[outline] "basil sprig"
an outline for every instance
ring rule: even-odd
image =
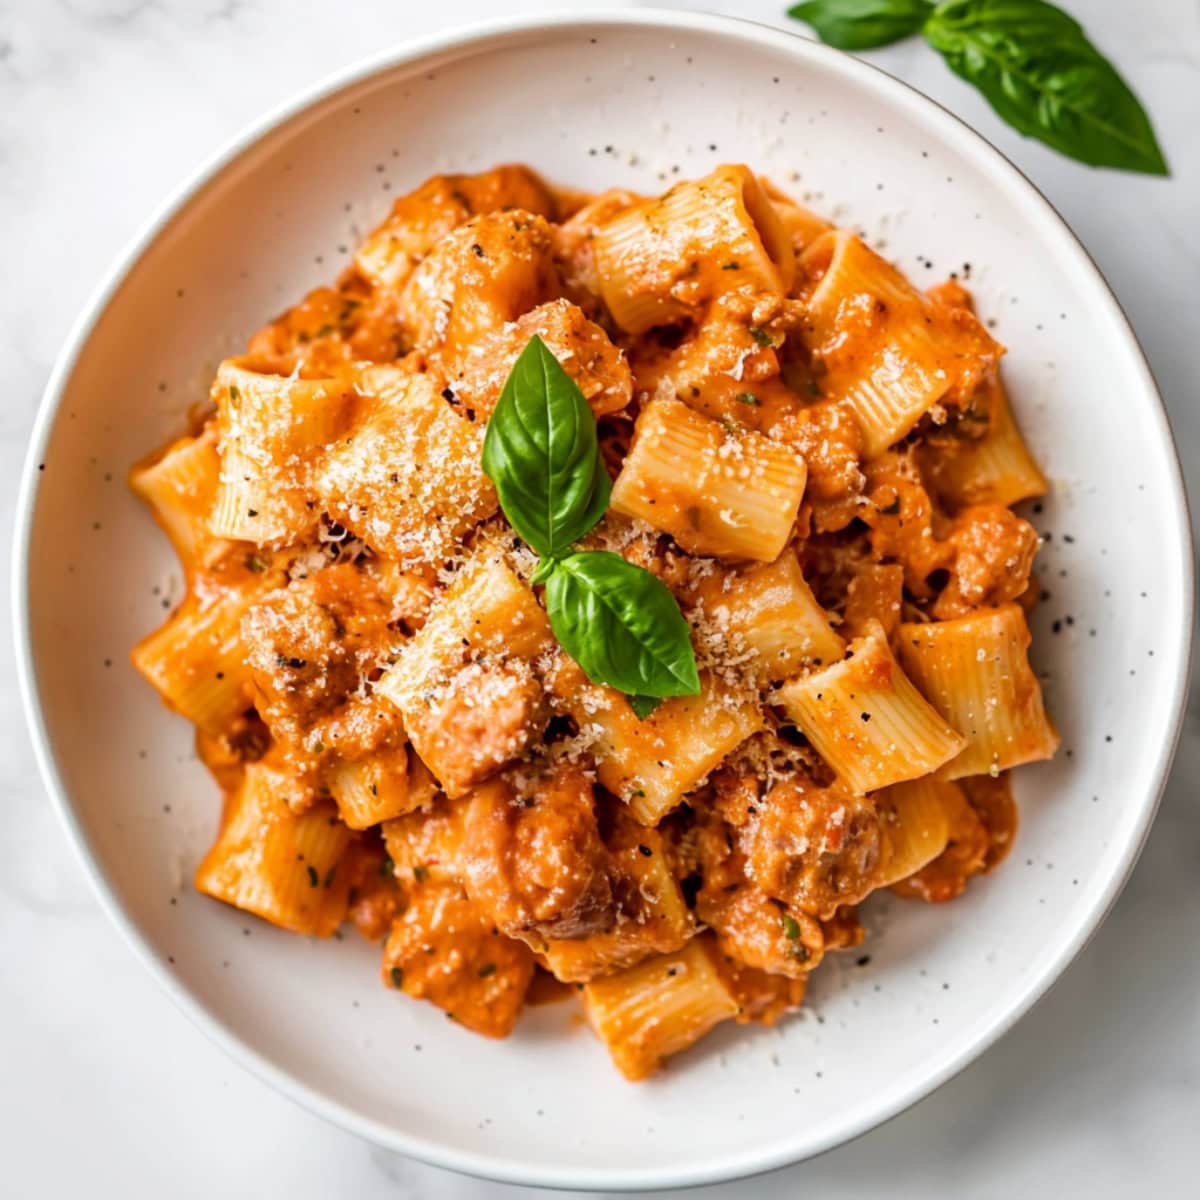
[[[482,452],[483,470],[494,483],[506,519],[540,557],[532,582],[545,584],[546,611],[555,637],[591,680],[626,693],[636,714],[643,719],[666,697],[699,694],[700,684],[688,626],[672,593],[656,576],[612,552],[572,550],[570,546],[601,521],[612,487],[600,455],[594,415],[576,384],[536,334],[516,361],[489,422]]]
[[[948,0],[936,6],[923,0],[811,0],[788,9],[790,15],[813,26],[821,40],[843,49],[858,50],[881,46],[919,32],[959,76],[979,89],[998,115],[1021,134],[1038,139],[1059,152],[1084,163],[1164,176],[1170,172],[1146,112],[1113,65],[1094,47],[1076,20],[1045,0]]]

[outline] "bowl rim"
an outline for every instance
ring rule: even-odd
[[[160,985],[194,1025],[248,1071],[315,1114],[376,1144],[435,1166],[491,1180],[549,1188],[628,1191],[713,1184],[778,1169],[829,1150],[862,1135],[906,1110],[964,1069],[1009,1030],[1045,995],[1098,929],[1119,896],[1143,848],[1164,791],[1183,724],[1191,662],[1195,582],[1187,495],[1177,448],[1160,391],[1132,325],[1097,264],[1053,205],[1014,163],[962,119],[912,86],[867,62],[790,31],[742,18],[681,10],[595,8],[522,14],[474,22],[401,42],[329,74],[252,121],[214,153],[161,203],[113,262],[71,326],[42,395],[22,472],[16,510],[12,565],[12,604],[16,670],[21,702],[42,781],[100,905]],[[429,56],[484,48],[505,49],[508,41],[575,27],[620,32],[629,28],[707,34],[786,54],[799,62],[816,61],[875,98],[889,101],[925,122],[941,138],[969,156],[994,184],[1006,186],[1025,201],[1094,283],[1095,298],[1124,330],[1126,346],[1147,398],[1154,431],[1168,452],[1173,546],[1182,587],[1178,636],[1182,650],[1171,681],[1170,720],[1150,771],[1135,825],[1094,905],[1039,974],[1031,978],[1009,1009],[955,1055],[901,1090],[883,1094],[851,1120],[815,1139],[797,1135],[787,1142],[666,1167],[643,1168],[550,1166],[450,1147],[409,1134],[363,1114],[307,1084],[235,1033],[182,983],[123,906],[90,846],[53,753],[39,694],[30,623],[29,560],[41,460],[74,370],[103,313],[145,253],[202,192],[280,126],[346,89]]]

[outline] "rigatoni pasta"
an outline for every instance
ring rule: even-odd
[[[697,938],[675,954],[653,957],[634,967],[588,984],[584,989],[584,1005],[594,1029],[608,1047],[618,1068],[631,1081],[650,1075],[668,1057],[686,1048],[722,1021],[735,1016],[739,1006],[711,960],[706,938]]]
[[[787,549],[773,563],[709,570],[696,581],[693,618],[701,639],[715,641],[721,649],[741,656],[752,675],[760,681],[782,680],[811,668],[840,660],[845,644],[817,601],[804,577],[795,553]]]
[[[368,829],[420,806],[420,795],[410,795],[408,772],[408,748],[402,744],[390,749],[383,749],[364,760],[342,762],[329,773],[328,788],[336,803],[342,821],[350,828],[356,830]]]
[[[299,380],[254,370],[252,364],[229,361],[221,365],[213,389],[217,411],[216,432],[222,447],[220,483],[209,521],[212,535],[263,544],[298,540],[316,525],[316,514],[311,503],[312,477],[330,446],[336,445],[352,411],[353,392],[338,379]]]
[[[253,593],[235,591],[219,594],[208,603],[197,595],[190,596],[160,628],[141,641],[132,651],[132,662],[172,708],[208,734],[226,731],[246,706],[251,677],[241,637],[241,619],[253,598]]]
[[[458,1027],[502,1038],[548,981],[577,999],[622,1074],[640,1080],[724,1021],[773,1023],[801,1005],[809,976],[826,957],[862,942],[875,890],[943,902],[1004,859],[1017,829],[1008,771],[1052,754],[1058,742],[1028,656],[1037,532],[1008,506],[1046,490],[999,378],[1000,348],[953,280],[923,293],[852,231],[839,228],[736,163],[651,198],[616,188],[593,197],[554,188],[522,165],[432,178],[397,201],[342,274],[257,331],[246,355],[225,361],[189,428],[131,470],[130,483],[170,538],[187,576],[181,605],[132,650],[133,663],[169,706],[197,726],[197,747],[225,798],[213,845],[194,873],[200,892],[296,933],[327,938],[348,920],[382,949],[383,985],[441,1008]]]
[[[222,546],[215,542],[209,526],[209,517],[220,483],[221,462],[215,429],[209,428],[199,435],[180,438],[130,472],[130,487],[147,504],[170,539],[182,565],[187,569],[209,552],[220,553]]]
[[[639,718],[624,697],[614,690],[589,684],[574,663],[559,661],[552,667],[551,686],[565,711],[571,713],[588,745],[599,780],[610,793],[627,803],[632,814],[644,824],[654,826],[715,769],[728,755],[763,726],[765,717],[755,695],[747,688],[734,688],[718,676],[702,674],[700,696],[669,699],[646,718]]]
[[[999,772],[1053,755],[1059,739],[1044,710],[1041,689],[1028,663],[1027,651],[1031,638],[1022,608],[1014,603],[951,620],[901,625],[897,639],[902,661],[933,704],[968,741],[964,751],[939,769],[939,777],[950,779]]]
[[[968,741],[945,721],[908,678],[890,651],[881,624],[869,621],[865,635],[851,643],[846,658],[820,670],[786,682],[775,694],[781,706],[802,730],[833,771],[856,792],[867,793],[931,773],[960,754]]]
[[[806,302],[806,334],[811,338],[823,393],[846,398],[863,428],[865,456],[873,458],[911,430],[934,406],[965,408],[976,388],[993,374],[1002,349],[968,311],[941,306],[929,300],[853,233],[838,230],[821,236],[806,249],[801,260]]]
[[[674,398],[652,401],[638,417],[633,444],[613,488],[612,507],[617,512],[642,521],[671,535],[682,548],[696,554],[769,562],[776,560],[787,542],[805,488],[805,462],[788,447],[745,428],[734,427],[706,418]]]
[[[624,210],[598,229],[592,239],[601,298],[621,329],[636,334],[702,314],[705,306],[721,293],[737,291],[784,298],[795,276],[795,262],[790,239],[780,215],[746,166],[722,166],[703,179],[680,184],[661,197]]]
[[[953,814],[966,803],[957,784],[926,776],[915,780],[893,785],[879,793],[877,802],[880,815],[883,847],[879,886],[887,886],[912,876],[942,854],[951,838]]]
[[[375,401],[350,437],[340,438],[331,446],[313,483],[311,500],[336,521],[355,532],[373,549],[399,562],[419,566],[441,562],[473,527],[496,511],[495,491],[478,466],[483,430],[466,409],[466,419],[458,417],[427,375],[408,370],[375,368],[363,371],[358,387]]]
[[[217,841],[196,871],[196,886],[201,891],[294,932],[324,937],[331,936],[344,919],[351,882],[346,871],[338,871],[355,835],[339,821],[331,805],[321,803],[301,813],[294,813],[284,798],[289,784],[286,771],[281,781],[274,769],[263,762],[247,766],[241,787],[229,799],[229,810]]]
[[[1050,487],[1022,437],[1002,383],[997,376],[982,398],[988,405],[987,432],[952,455],[928,455],[926,465],[933,489],[942,500],[956,508],[974,504],[996,504],[1006,506],[1044,495]]]

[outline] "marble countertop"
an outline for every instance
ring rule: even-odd
[[[101,913],[42,790],[21,716],[8,637],[0,639],[0,753],[6,763],[0,818],[0,1137],[3,1194],[26,1197],[90,1194],[144,1196],[432,1197],[534,1196],[532,1192],[470,1180],[386,1153],[304,1112],[237,1068],[171,1005]],[[320,76],[394,40],[498,12],[548,7],[533,0],[446,0],[431,6],[385,0],[12,0],[0,6],[0,238],[5,284],[0,296],[0,347],[9,384],[0,417],[0,505],[11,529],[16,480],[38,399],[68,326],[102,272],[169,191],[246,122]],[[941,1091],[882,1128],[811,1163],[749,1183],[712,1189],[717,1197],[926,1197],[1196,1195],[1200,1187],[1200,953],[1200,821],[1193,782],[1200,771],[1200,716],[1190,713],[1170,789],[1136,874],[1103,929],[1044,1002],[995,1048]],[[918,42],[869,56],[969,120],[1023,168],[1058,207],[1096,258],[1133,321],[1163,389],[1193,491],[1200,480],[1200,421],[1195,368],[1195,283],[1200,267],[1200,5],[1194,0],[1069,0],[1097,42],[1116,59],[1153,114],[1174,174],[1169,182],[1089,171],[1011,133]],[[784,0],[746,0],[715,7],[780,24]],[[8,583],[0,596],[8,626]]]

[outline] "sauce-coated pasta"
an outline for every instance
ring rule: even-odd
[[[857,907],[880,887],[934,902],[951,898],[1007,854],[1017,823],[1006,772],[1053,753],[1058,743],[1027,655],[1037,533],[1008,506],[1045,491],[998,376],[1002,352],[954,281],[923,293],[851,231],[835,228],[738,164],[656,196],[560,192],[520,165],[431,180],[399,200],[334,286],[319,288],[253,336],[245,355],[222,364],[193,430],[134,468],[130,480],[170,537],[188,576],[184,603],[132,652],[136,666],[170,706],[196,725],[199,749],[226,798],[220,831],[194,877],[200,891],[297,933],[328,937],[347,920],[382,946],[385,985],[433,1003],[467,1029],[502,1038],[552,977],[569,986],[624,1075],[641,1079],[724,1020],[772,1022],[801,1003],[810,971],[863,938]],[[513,363],[536,335],[578,387],[613,485],[608,510],[579,546],[618,554],[664,583],[687,621],[701,689],[638,714],[629,697],[591,678],[554,637],[535,557],[510,526],[480,455]]]

